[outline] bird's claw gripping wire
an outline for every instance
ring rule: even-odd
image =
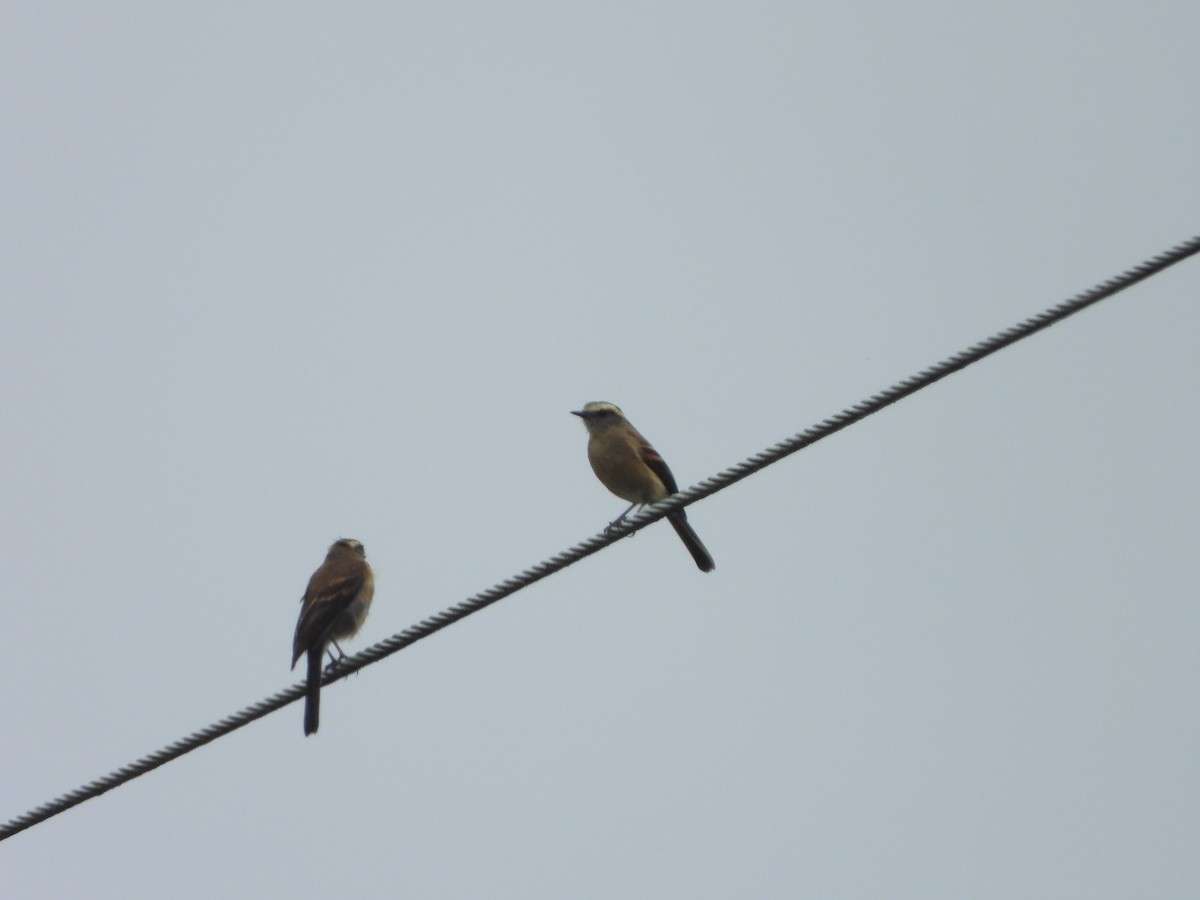
[[[622,525],[631,511],[641,504],[633,503],[623,513],[614,520],[604,527],[603,534],[606,536],[610,536]],[[631,532],[628,536],[632,536],[636,532]]]

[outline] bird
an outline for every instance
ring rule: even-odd
[[[608,527],[615,527],[636,507],[658,502],[678,491],[675,479],[663,458],[628,420],[620,408],[610,402],[594,401],[571,413],[581,418],[589,434],[588,458],[595,475],[608,490],[632,505]],[[683,507],[671,512],[667,517],[702,572],[711,572],[716,568],[712,557],[688,522]]]
[[[371,566],[366,562],[364,545],[355,539],[339,539],[330,546],[324,561],[311,577],[301,601],[302,605],[294,636],[292,670],[301,656],[307,652],[307,687],[304,718],[304,732],[306,736],[316,733],[319,725],[319,708],[323,658],[330,642],[355,635],[364,623],[374,594],[374,575]]]

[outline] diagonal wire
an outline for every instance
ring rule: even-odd
[[[343,658],[325,674],[326,685],[405,648],[665,517],[669,512],[714,494],[778,461],[877,412],[963,368],[1150,277],[1200,252],[1200,236],[1196,236],[1089,290],[1060,303],[958,353],[798,433],[701,482],[629,517],[620,527],[581,542],[354,655]],[[0,826],[0,841],[146,773],[305,696],[304,684],[300,682],[142,758],[42,805]]]

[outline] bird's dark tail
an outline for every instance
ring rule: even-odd
[[[715,562],[695,532],[687,521],[683,509],[671,514],[668,519],[694,559],[699,569],[703,572],[709,572],[715,570]]]
[[[323,660],[324,652],[321,646],[308,650],[307,659],[307,688],[304,717],[304,732],[306,736],[316,733],[319,725],[319,713],[321,684],[323,672]]]

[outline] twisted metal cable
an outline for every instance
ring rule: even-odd
[[[671,511],[703,499],[796,452],[859,421],[961,369],[1148,278],[1200,252],[1199,235],[1095,287],[1027,319],[936,364],[811,427],[773,445],[742,462],[627,518],[621,526],[583,541],[352,656],[345,657],[325,672],[324,684],[332,683],[407,647],[665,517]],[[304,683],[298,683],[119,769],[40,806],[0,826],[1,841],[89,799],[96,797],[305,696]]]

